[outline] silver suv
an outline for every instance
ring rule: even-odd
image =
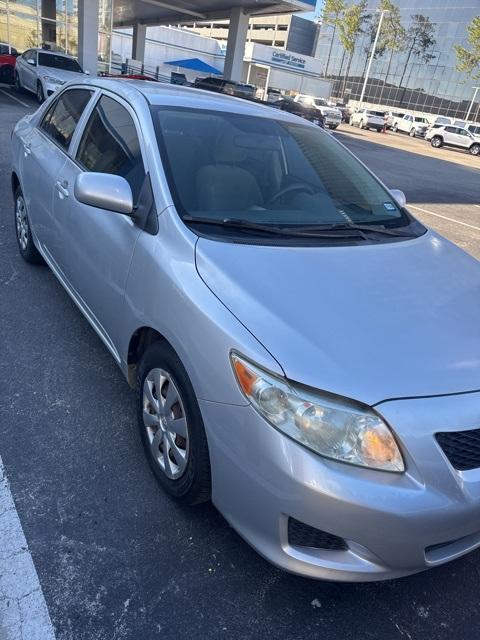
[[[449,125],[430,129],[427,133],[425,138],[430,141],[431,147],[438,148],[445,146],[467,149],[473,155],[480,155],[480,138],[476,137],[465,128],[457,127]]]

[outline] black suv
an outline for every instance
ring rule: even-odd
[[[254,85],[213,77],[208,77],[206,78],[197,78],[194,83],[194,87],[243,98],[254,99],[256,89]]]

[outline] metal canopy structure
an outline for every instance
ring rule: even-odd
[[[285,13],[312,10],[315,6],[315,0],[195,0],[114,0],[113,21],[114,27],[126,27],[138,24],[151,25],[180,24],[184,22],[221,20],[229,18],[233,7],[238,8],[250,15],[271,15],[277,13]]]

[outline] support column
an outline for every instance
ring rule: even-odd
[[[230,12],[230,20],[225,60],[224,69],[224,78],[236,81],[242,81],[243,61],[249,23],[249,15],[243,11],[242,7],[233,7]]]
[[[98,51],[99,17],[99,0],[79,0],[78,5],[78,54],[79,62],[83,69],[93,75],[97,75]]]
[[[132,59],[139,61],[144,62],[145,52],[146,32],[147,26],[143,24],[136,23],[133,28],[132,53]]]

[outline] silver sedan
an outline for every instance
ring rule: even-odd
[[[46,262],[112,354],[138,396],[138,425],[148,460],[162,488],[179,501],[190,505],[210,499],[239,533],[266,558],[289,571],[316,578],[351,581],[386,579],[414,573],[446,562],[480,546],[480,264],[417,220],[409,212],[402,192],[390,191],[338,142],[317,127],[293,115],[249,102],[184,87],[94,78],[64,86],[33,115],[23,118],[14,129],[12,185],[19,252],[30,263]]]

